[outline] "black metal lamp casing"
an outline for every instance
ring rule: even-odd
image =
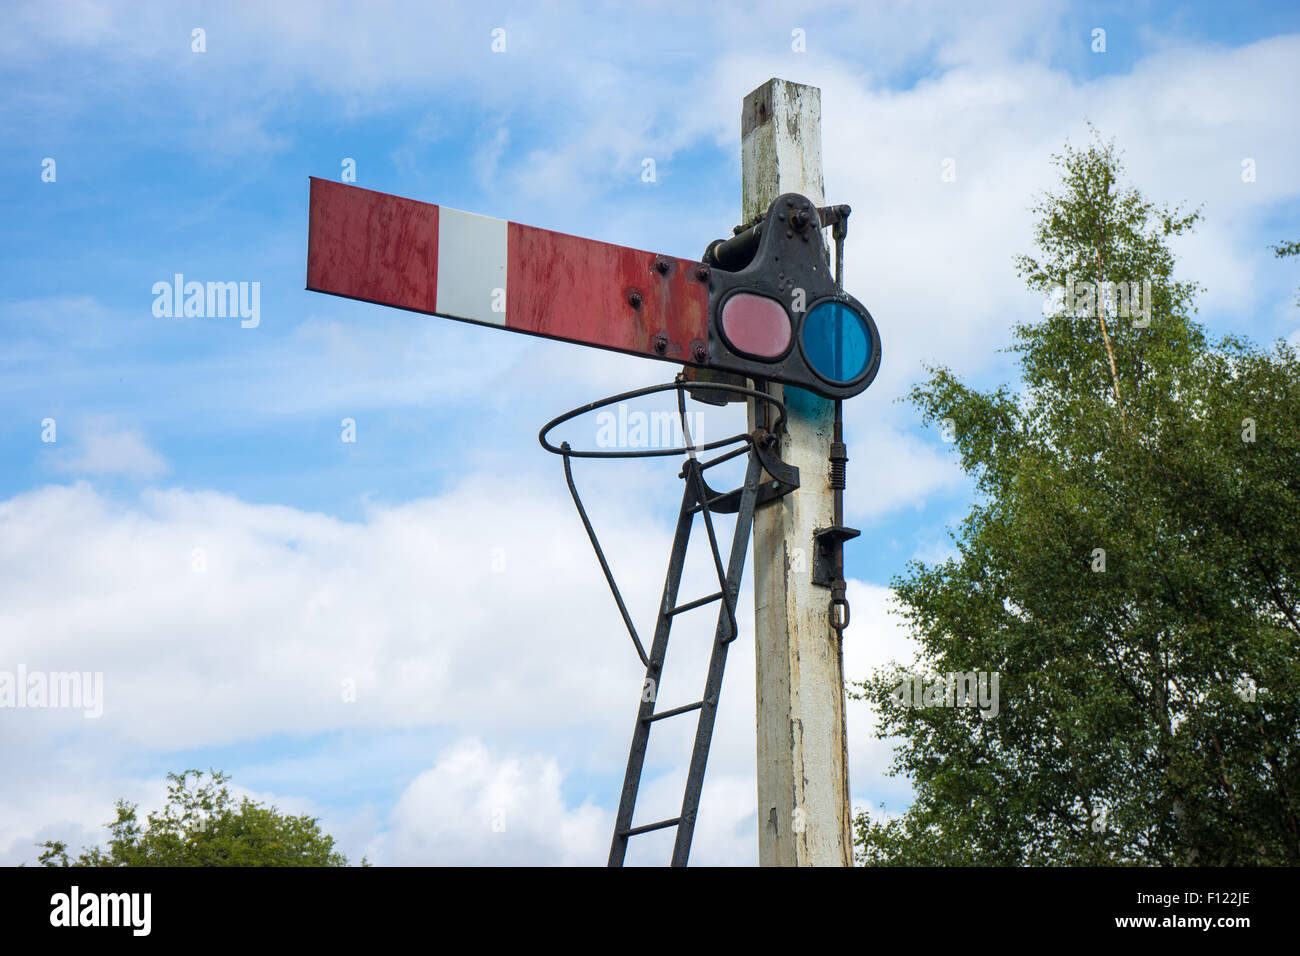
[[[818,208],[801,194],[779,195],[762,220],[732,238],[711,243],[703,260],[710,267],[708,368],[802,387],[829,399],[849,398],[867,389],[879,369],[881,353],[879,333],[871,315],[859,301],[839,288],[828,264]]]

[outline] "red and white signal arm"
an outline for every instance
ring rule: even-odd
[[[803,196],[780,196],[761,225],[725,243],[712,245],[705,261],[688,260],[591,240],[319,179],[311,178],[307,289],[379,304],[657,359],[801,386],[829,398],[849,397],[868,387],[880,363],[880,346],[875,324],[864,307],[837,288],[829,273],[815,207]]]

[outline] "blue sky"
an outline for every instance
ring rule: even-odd
[[[356,160],[357,185],[585,236],[694,258],[739,217],[739,112],[742,96],[773,75],[822,87],[827,200],[854,205],[845,280],[881,327],[885,364],[875,386],[845,410],[851,458],[848,520],[865,532],[845,552],[856,613],[845,650],[849,678],[910,650],[888,608],[887,582],[911,559],[941,558],[971,495],[946,446],[898,397],[938,362],[980,387],[1013,380],[1008,328],[1040,305],[1015,279],[1010,258],[1029,249],[1030,202],[1054,181],[1049,153],[1087,140],[1086,118],[1124,149],[1130,180],[1159,202],[1205,204],[1205,226],[1180,242],[1181,273],[1204,284],[1199,316],[1213,332],[1295,340],[1297,270],[1266,247],[1300,233],[1300,175],[1293,104],[1300,89],[1300,11],[1291,4],[861,4],[657,5],[191,4],[177,9],[88,2],[7,5],[0,34],[0,195],[8,212],[0,236],[0,666],[104,671],[105,716],[94,722],[72,713],[0,712],[0,748],[33,772],[0,785],[0,861],[32,859],[35,838],[92,839],[116,796],[155,802],[166,769],[221,766],[252,794],[320,814],[348,852],[386,862],[601,862],[641,677],[553,460],[536,445],[537,426],[560,411],[621,389],[668,380],[670,367],[304,292],[307,176],[338,178],[345,158]],[[661,582],[677,491],[667,468],[620,464],[580,471],[601,536],[643,622]],[[699,862],[754,862],[752,650],[732,657],[697,841]],[[192,280],[260,283],[260,320],[155,317],[151,286],[178,273]],[[887,777],[888,747],[872,739],[870,714],[854,710],[849,733],[854,803],[904,808],[907,784]],[[664,752],[646,799],[673,802],[675,756]],[[504,835],[479,824],[494,806],[511,807]],[[360,688],[356,704],[338,701],[343,680]],[[358,441],[340,442],[342,419],[356,421]],[[42,420],[56,420],[57,442],[42,442]],[[956,182],[940,180],[943,160],[956,160]],[[656,182],[640,178],[645,157],[656,160]],[[495,28],[505,29],[506,52],[490,50]],[[793,30],[805,31],[807,52],[791,50]]]

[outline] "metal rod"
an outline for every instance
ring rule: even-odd
[[[684,705],[661,712],[656,713],[649,718],[647,722],[652,722],[689,712],[698,709],[702,706],[703,701],[698,701],[690,704]]]
[[[734,491],[723,492],[711,497],[707,499],[708,505],[711,507],[733,495],[736,492]],[[697,505],[692,507],[692,513],[703,510],[703,505]]]
[[[706,470],[714,466],[735,458],[743,454],[747,451],[747,445],[744,445],[732,451],[701,463],[701,469]],[[684,473],[678,475],[678,477],[684,477]]]
[[[576,488],[572,475],[569,454],[564,454],[563,462],[567,484],[613,596],[639,656],[643,664],[648,666],[649,660],[622,598]],[[561,447],[567,450],[569,444],[565,442]]]
[[[725,593],[727,587],[727,575],[723,565],[712,519],[712,513],[708,505],[707,495],[698,462],[692,462],[691,476],[697,487],[697,494],[700,504],[699,509],[704,519],[708,539],[719,583]],[[731,627],[731,632],[733,639],[737,631],[734,610],[734,601],[724,601]],[[756,457],[751,455],[751,462],[756,461]],[[738,516],[738,523],[742,519]]]
[[[678,403],[684,438],[687,444],[689,459],[683,469],[696,484],[699,509],[703,517],[720,588],[725,592],[727,587],[727,579],[719,549],[711,512],[707,485],[703,479],[703,471],[695,454],[694,444],[689,432],[685,409],[685,391],[678,389]],[[730,622],[733,640],[737,630],[734,611],[734,602],[724,602]]]
[[[666,613],[673,615],[687,611],[717,600],[725,595],[720,591],[715,593],[676,607]]]
[[[665,457],[706,451],[740,441],[751,441],[750,436],[742,434],[696,446],[665,449],[643,449],[631,451],[613,451],[565,450],[548,441],[548,433],[558,426],[588,412],[623,401],[673,389],[680,394],[683,390],[696,391],[706,390],[738,394],[757,399],[776,408],[779,415],[773,431],[779,430],[786,420],[786,408],[784,403],[770,395],[750,388],[717,382],[685,382],[679,378],[673,382],[623,392],[569,411],[551,420],[538,432],[539,443],[550,453],[578,458],[632,458]]]
[[[705,254],[704,262],[728,272],[740,271],[753,260],[763,228],[761,221],[726,240],[720,240],[710,244]]]
[[[622,831],[621,835],[625,838],[631,836],[677,825],[680,821],[680,817],[637,827]]]

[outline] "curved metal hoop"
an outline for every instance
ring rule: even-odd
[[[786,419],[786,408],[783,402],[764,392],[755,389],[724,383],[690,382],[676,381],[628,391],[576,408],[553,419],[541,428],[538,436],[540,444],[549,452],[566,457],[589,458],[641,458],[686,455],[718,448],[740,441],[752,442],[752,437],[744,433],[702,444],[666,449],[649,449],[633,451],[596,451],[572,450],[565,441],[558,447],[548,440],[548,433],[558,426],[589,412],[623,401],[651,394],[672,390],[677,390],[680,404],[684,398],[683,391],[710,391],[740,394],[767,402],[776,408],[779,417],[769,431],[780,433]]]

